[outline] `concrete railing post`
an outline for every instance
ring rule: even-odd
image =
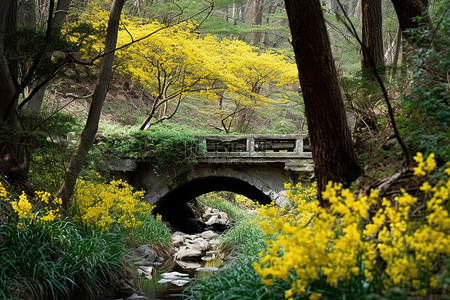
[[[247,138],[246,143],[246,151],[250,153],[256,152],[255,151],[254,147],[255,143],[255,139],[253,138]]]
[[[303,138],[297,138],[296,141],[294,152],[301,153],[303,153]]]

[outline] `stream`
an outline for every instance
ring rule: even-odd
[[[187,234],[180,231],[173,232],[172,237],[172,247],[170,252],[173,257],[165,259],[157,254],[157,252],[147,245],[142,245],[135,249],[133,256],[133,260],[138,272],[138,284],[141,291],[125,299],[132,300],[181,299],[181,292],[196,278],[202,278],[213,275],[223,265],[223,261],[218,259],[215,248],[219,243],[219,236],[223,230],[214,231],[215,228],[225,228],[230,226],[231,221],[227,214],[218,210],[207,207],[198,222],[203,222],[206,226],[204,232]]]

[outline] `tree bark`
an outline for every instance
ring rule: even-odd
[[[16,119],[17,111],[17,101],[14,96],[16,92],[16,88],[12,73],[16,73],[10,67],[10,63],[8,60],[8,54],[5,48],[5,32],[9,30],[14,29],[16,20],[15,16],[16,10],[16,0],[2,0],[0,3],[0,124],[4,124],[5,122],[14,123],[13,119]]]
[[[401,33],[401,29],[399,25],[398,24],[397,29],[396,35],[395,46],[394,55],[392,63],[392,75],[390,76],[395,76],[397,71],[397,66],[399,58],[401,45],[402,37]]]
[[[17,64],[8,60],[10,50],[5,49],[5,32],[15,31],[17,19],[17,0],[2,0],[0,3],[0,125],[2,133],[7,132],[8,136],[6,138],[0,137],[0,174],[11,183],[21,186],[21,190],[29,191],[26,185],[29,162],[29,155],[28,148],[24,139],[19,140],[19,135],[15,134],[18,128],[18,99],[16,96],[18,88],[16,79],[17,77]]]
[[[399,21],[400,27],[404,34],[406,29],[416,28],[420,25],[415,18],[415,17],[423,15],[425,11],[428,1],[420,0],[391,0],[393,4]],[[425,18],[424,20],[427,24],[430,22],[429,18]]]
[[[69,200],[72,195],[76,180],[83,166],[83,164],[88,152],[92,146],[98,129],[98,125],[102,108],[106,95],[110,80],[112,76],[112,67],[114,59],[114,50],[116,47],[120,16],[125,0],[114,0],[110,11],[104,52],[107,53],[102,59],[99,74],[93,96],[86,124],[78,140],[65,173],[64,181],[56,196],[62,199],[64,207],[67,208]]]
[[[383,44],[382,27],[382,11],[381,0],[362,0],[362,40],[363,46],[361,66],[363,71],[371,69],[373,64],[376,66],[384,66]]]
[[[262,4],[262,0],[254,0],[253,6],[252,19],[252,25],[261,25],[262,23],[262,9],[263,11]],[[249,42],[253,45],[257,45],[260,42],[261,38],[261,32],[258,28],[258,30],[253,31],[251,35],[251,42]]]
[[[55,36],[60,34],[62,28],[72,0],[59,0],[54,14],[54,18],[52,24],[52,31]],[[44,97],[47,84],[42,85],[38,91],[31,97],[23,108],[24,115],[29,116],[34,116],[38,115],[41,109]],[[38,77],[31,86],[27,87],[28,93],[25,94],[30,94],[32,90],[39,86],[48,79],[44,77]],[[54,54],[51,52],[44,54],[49,58]]]
[[[285,0],[292,38],[292,42],[299,71],[299,77],[303,95],[314,164],[318,187],[318,197],[321,205],[328,205],[322,199],[321,191],[323,191],[328,181],[341,182],[348,185],[358,177],[362,172],[355,155],[346,117],[343,100],[338,83],[336,70],[332,56],[329,40],[319,0],[300,1],[296,0]]]

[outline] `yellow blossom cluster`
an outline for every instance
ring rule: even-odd
[[[8,202],[9,200],[8,195],[7,197],[7,192],[5,188],[1,182],[0,183],[0,200],[3,202]]]
[[[320,293],[311,293],[316,285],[343,288],[351,286],[356,278],[364,284],[382,292],[393,286],[420,293],[427,293],[437,286],[436,276],[436,262],[443,256],[450,254],[450,218],[445,205],[449,201],[450,187],[450,165],[445,171],[447,178],[432,184],[426,180],[420,188],[425,194],[424,204],[418,203],[418,199],[402,189],[400,195],[391,200],[384,198],[380,199],[376,190],[372,190],[368,196],[359,195],[355,197],[348,189],[343,189],[341,184],[329,183],[321,196],[330,203],[330,208],[323,208],[299,185],[292,187],[289,183],[285,187],[290,189],[287,195],[296,209],[277,208],[272,205],[262,207],[259,212],[263,219],[260,226],[266,234],[276,234],[275,238],[267,243],[267,249],[260,253],[260,262],[254,262],[253,266],[256,273],[260,275],[263,283],[269,285],[280,279],[290,283],[292,288],[285,292],[285,297],[291,299],[296,295],[308,296],[312,299],[320,299]],[[414,171],[417,176],[429,175],[437,166],[432,155],[425,159],[420,153],[414,157],[418,164]]]
[[[278,99],[273,99],[275,92],[270,98],[260,94],[262,85],[283,86],[283,90],[293,90],[298,88],[298,71],[295,64],[281,52],[259,50],[239,40],[220,39],[211,35],[200,35],[192,31],[196,25],[191,20],[168,27],[156,21],[150,21],[142,19],[122,16],[118,36],[118,47],[132,43],[128,47],[116,52],[115,69],[119,74],[124,75],[140,85],[156,99],[169,101],[163,106],[179,103],[170,99],[180,99],[190,93],[200,94],[208,99],[217,99],[220,93],[223,99],[234,99],[230,103],[231,109],[226,105],[214,113],[228,115],[235,102],[240,106],[255,107],[275,102],[287,102],[286,97],[279,96]],[[73,42],[80,43],[85,58],[90,59],[101,53],[103,46],[103,38],[109,14],[96,3],[89,6],[90,11],[79,15],[77,25],[85,24],[95,29],[97,36],[89,36],[74,29],[70,36]],[[132,42],[144,37],[148,37],[133,44]]]
[[[123,228],[137,228],[141,223],[138,217],[151,213],[153,206],[143,201],[144,191],[133,191],[133,189],[127,182],[120,180],[115,180],[108,183],[98,183],[87,182],[83,180],[77,180],[74,195],[74,208],[78,211],[81,221],[90,226],[94,226],[103,231],[110,230],[112,226],[117,225]]]
[[[60,219],[61,217],[60,211],[62,203],[61,198],[52,198],[50,193],[42,191],[35,192],[34,205],[30,201],[24,191],[23,191],[18,200],[12,201],[7,197],[6,191],[0,182],[0,199],[5,202],[10,202],[12,208],[17,215],[19,220],[18,226],[19,230],[24,228],[24,222],[28,223],[33,222],[39,223],[42,222],[49,222]]]
[[[234,199],[236,203],[237,204],[242,207],[250,209],[254,209],[258,207],[258,203],[252,200],[245,196],[240,194],[236,194]]]

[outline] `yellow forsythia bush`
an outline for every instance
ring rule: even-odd
[[[60,213],[62,202],[60,198],[52,198],[50,193],[42,191],[35,192],[34,205],[30,201],[24,191],[20,196],[18,200],[10,200],[4,187],[0,181],[0,200],[3,202],[9,203],[16,214],[19,220],[17,227],[20,229],[24,227],[24,221],[29,223],[34,222],[38,223],[43,222],[49,222],[61,219],[61,213]]]
[[[82,222],[89,226],[94,226],[98,228],[102,231],[106,231],[115,225],[125,228],[135,228],[140,225],[139,216],[150,214],[154,207],[143,201],[144,191],[133,191],[133,189],[128,183],[121,180],[115,180],[108,183],[96,183],[88,182],[78,179],[76,185],[74,195],[74,207]]]
[[[449,199],[450,189],[450,164],[445,170],[444,178],[433,184],[426,180],[420,188],[424,195],[420,201],[402,188],[399,195],[392,200],[385,198],[380,199],[376,190],[372,190],[369,196],[359,195],[356,199],[349,189],[343,189],[341,184],[329,183],[322,195],[330,204],[330,208],[321,208],[317,200],[308,200],[313,194],[300,186],[291,187],[287,195],[293,204],[293,209],[288,210],[271,206],[262,207],[258,213],[264,218],[259,224],[266,234],[276,234],[276,238],[268,242],[266,250],[260,253],[260,262],[254,262],[253,266],[256,273],[260,275],[263,283],[269,285],[280,279],[290,283],[292,287],[285,292],[285,298],[292,299],[295,295],[307,296],[311,299],[320,299],[323,295],[313,290],[319,285],[322,293],[336,289],[354,289],[357,281],[368,291],[383,293],[395,286],[414,293],[423,294],[430,293],[437,285],[436,277],[438,261],[450,253],[450,219],[446,205]],[[432,154],[426,160],[419,152],[414,158],[418,165],[414,170],[414,175],[419,177],[428,176],[437,166]]]

